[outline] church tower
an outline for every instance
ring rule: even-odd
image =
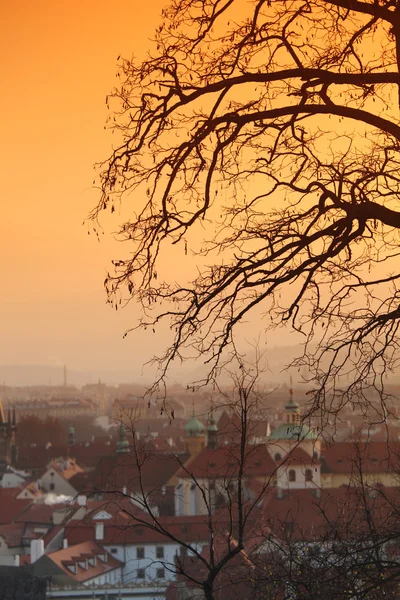
[[[193,409],[193,414],[189,421],[186,424],[184,428],[185,430],[185,439],[184,437],[186,451],[192,456],[196,456],[205,447],[206,439],[206,434],[204,425],[197,419]]]
[[[214,416],[213,410],[211,410],[209,421],[207,429],[207,445],[209,448],[216,449],[218,445],[218,429]]]

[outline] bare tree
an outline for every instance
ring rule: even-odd
[[[192,456],[175,454],[159,454],[149,449],[148,440],[138,439],[135,433],[135,423],[133,419],[129,439],[122,434],[119,444],[120,453],[114,457],[108,456],[99,462],[96,475],[96,487],[91,491],[93,495],[104,499],[104,506],[117,515],[112,525],[120,537],[125,532],[136,528],[157,534],[159,538],[180,549],[172,559],[170,555],[154,557],[153,566],[157,564],[167,573],[171,574],[183,593],[201,595],[208,600],[223,597],[223,591],[227,585],[235,585],[248,595],[254,566],[247,554],[248,549],[264,541],[260,518],[260,504],[273,486],[276,476],[276,468],[265,444],[249,444],[252,434],[252,419],[257,409],[257,383],[259,374],[256,366],[251,368],[242,361],[240,373],[234,378],[236,399],[229,406],[240,420],[235,436],[236,443],[217,444],[217,439]],[[183,481],[185,485],[158,485],[152,475],[156,469],[176,480]],[[194,514],[190,507],[190,496],[197,498]],[[165,511],[164,507],[172,505],[172,511]],[[249,484],[257,480],[255,490]],[[187,491],[186,495],[180,490],[183,486]],[[146,544],[146,532],[141,539]]]
[[[101,210],[114,210],[121,199],[134,192],[133,217],[120,226],[120,238],[128,242],[129,256],[113,262],[115,269],[104,282],[112,304],[135,298],[144,307],[140,326],[152,327],[167,318],[175,335],[173,343],[160,358],[161,381],[172,360],[184,356],[187,347],[209,361],[209,378],[214,376],[224,358],[223,350],[232,343],[234,327],[259,305],[266,315],[261,326],[267,329],[287,324],[304,335],[304,353],[295,364],[308,370],[315,386],[315,403],[327,412],[356,397],[363,403],[366,388],[373,387],[382,392],[384,375],[398,364],[399,291],[398,287],[399,175],[399,85],[400,3],[396,0],[254,0],[245,4],[240,0],[173,0],[162,16],[150,54],[141,64],[122,58],[118,75],[122,84],[107,98],[112,108],[110,124],[120,135],[120,142],[101,170],[101,199],[92,214],[95,229]],[[202,266],[190,283],[165,281],[158,274],[160,257],[170,244],[180,244],[183,252],[195,252]],[[204,241],[196,243],[202,230]]]

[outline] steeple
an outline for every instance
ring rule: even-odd
[[[216,449],[218,444],[218,429],[214,416],[213,412],[213,408],[211,406],[211,410],[207,430],[207,445],[209,448]]]
[[[300,423],[300,408],[298,403],[294,400],[293,396],[292,377],[290,380],[289,399],[285,405],[286,415],[286,423]]]
[[[203,424],[199,421],[195,415],[194,406],[193,407],[192,416],[186,424],[184,428],[185,430],[185,444],[187,452],[192,456],[197,454],[204,448],[205,444],[205,428]]]
[[[75,445],[75,428],[72,426],[70,426],[68,430],[68,446],[71,447]]]
[[[129,443],[126,436],[126,429],[123,423],[121,421],[121,424],[119,428],[119,438],[116,444],[116,451],[118,454],[123,453],[129,453]]]

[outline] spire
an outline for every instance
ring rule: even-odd
[[[74,446],[75,442],[75,428],[72,426],[70,426],[68,430],[68,445],[69,447]]]
[[[9,405],[8,410],[8,417],[7,422],[8,428],[10,428],[12,423],[11,422],[11,408]]]
[[[16,413],[15,404],[13,405],[12,418],[12,424],[13,428],[16,428]]]
[[[218,444],[218,428],[215,420],[213,411],[213,407],[211,406],[209,421],[207,431],[207,445],[209,448],[216,449]]]
[[[300,419],[300,408],[298,403],[294,400],[293,396],[292,377],[290,377],[290,381],[289,398],[288,402],[285,404],[286,414],[286,419],[287,423],[297,423]]]

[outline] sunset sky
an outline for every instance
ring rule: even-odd
[[[150,358],[167,340],[167,328],[156,333],[136,332],[122,340],[125,330],[136,323],[138,309],[133,306],[117,313],[106,304],[103,281],[111,260],[119,257],[120,248],[111,235],[118,227],[118,210],[99,244],[82,223],[98,199],[98,191],[93,187],[94,163],[108,158],[114,137],[104,127],[107,115],[105,97],[116,83],[117,56],[144,56],[167,0],[123,0],[116,5],[102,0],[60,2],[16,0],[1,5],[2,35],[0,41],[2,57],[1,66],[2,93],[0,98],[2,195],[3,217],[1,221],[1,328],[0,365],[67,365],[70,370],[87,371],[100,375],[107,371],[124,371],[133,379],[140,377],[143,362]],[[247,326],[252,344],[259,331],[257,316],[252,328]],[[174,268],[185,269],[184,258],[177,261],[168,257]],[[152,371],[146,370],[145,379],[151,379]],[[179,379],[181,367],[171,376]]]
[[[82,223],[97,198],[97,191],[92,188],[94,162],[107,158],[113,137],[103,129],[106,117],[105,97],[115,83],[117,55],[143,55],[165,1],[157,0],[147,3],[137,0],[123,0],[116,5],[102,0],[38,1],[16,0],[11,3],[1,3],[1,68],[2,93],[0,98],[2,198],[3,216],[1,223],[1,331],[0,364],[66,364],[75,369],[133,369],[133,375],[139,373],[144,352],[150,356],[154,338],[143,334],[122,342],[122,331],[133,322],[131,311],[117,316],[106,304],[102,285],[107,267],[115,254],[111,237],[104,236],[102,244],[96,243]]]

